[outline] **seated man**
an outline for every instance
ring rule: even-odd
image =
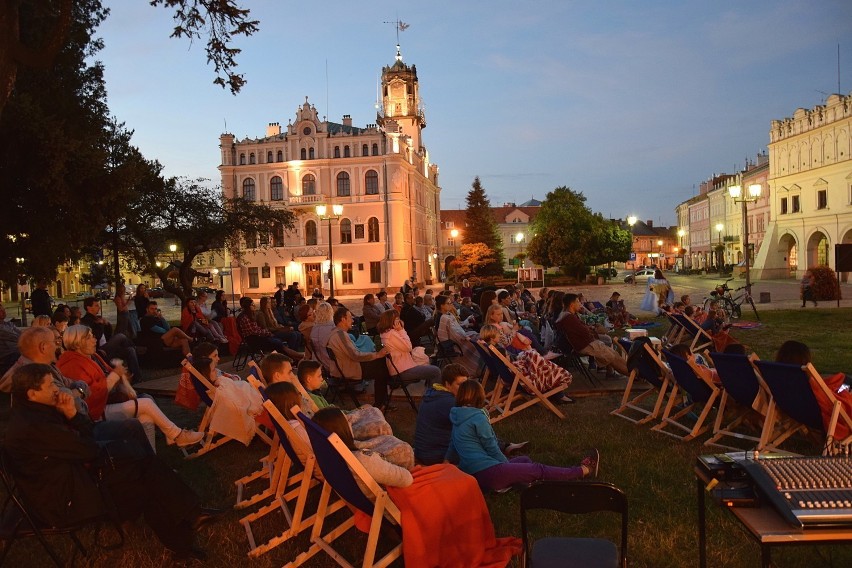
[[[14,401],[6,434],[5,446],[21,492],[25,495],[37,517],[48,525],[61,527],[101,516],[110,511],[102,491],[106,493],[120,521],[132,521],[141,514],[163,544],[172,551],[176,559],[189,558],[205,559],[205,554],[193,544],[195,530],[220,516],[221,512],[201,509],[198,497],[171,468],[155,456],[146,442],[135,439],[116,440],[101,447],[93,437],[93,424],[87,416],[78,412],[71,396],[57,389],[50,366],[41,364],[29,364],[18,369],[13,376],[12,395]]]
[[[569,293],[564,296],[565,309],[556,322],[557,329],[562,332],[569,343],[578,353],[593,357],[599,362],[599,366],[606,366],[608,377],[615,377],[613,370],[623,375],[628,373],[626,362],[620,355],[601,341],[597,336],[577,315],[582,307],[578,294]]]
[[[433,322],[415,307],[415,297],[411,292],[404,295],[404,303],[400,310],[400,317],[413,346],[420,346],[420,340],[422,336],[427,334]]]
[[[12,366],[19,356],[17,344],[21,333],[20,329],[12,323],[6,321],[7,312],[4,306],[0,302],[0,373],[4,373]]]
[[[348,332],[352,326],[354,319],[352,314],[346,307],[340,307],[334,312],[333,321],[336,329],[331,333],[326,347],[334,353],[336,360],[336,365],[332,363],[329,370],[332,377],[340,378],[341,372],[347,380],[359,381],[365,378],[374,380],[374,406],[381,407],[386,403],[388,394],[387,387],[389,373],[384,359],[388,353],[387,349],[383,348],[377,352],[362,352],[358,350]]]
[[[244,296],[240,298],[240,302],[241,311],[237,319],[237,325],[239,333],[244,340],[248,340],[254,337],[263,351],[274,351],[285,352],[285,346],[285,342],[275,336],[268,330],[262,327],[256,323],[255,305],[253,300],[249,297]],[[288,349],[286,351],[288,355],[293,351]]]
[[[146,313],[140,320],[141,331],[137,339],[141,345],[145,345],[150,349],[160,349],[164,346],[171,348],[180,348],[184,356],[189,355],[191,338],[182,330],[178,327],[172,328],[162,316],[156,301],[150,301],[146,309]]]
[[[102,350],[107,354],[106,360],[117,358],[124,360],[134,382],[142,381],[142,376],[135,347],[132,341],[124,335],[119,333],[113,334],[112,326],[101,314],[101,301],[94,297],[87,297],[84,301],[85,313],[79,323],[88,326],[92,331],[97,341],[97,348]]]

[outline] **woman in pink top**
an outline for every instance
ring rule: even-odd
[[[376,328],[380,335],[383,345],[387,349],[390,359],[387,363],[389,372],[392,376],[398,374],[403,381],[417,382],[425,379],[427,386],[441,381],[441,372],[438,367],[428,364],[429,360],[422,347],[414,349],[396,310],[389,310],[382,313]]]

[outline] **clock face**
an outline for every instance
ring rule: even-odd
[[[312,132],[310,127],[305,127],[303,130],[303,134],[306,135],[310,135],[311,133]]]

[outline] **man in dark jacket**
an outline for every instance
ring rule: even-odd
[[[113,333],[112,324],[104,318],[101,312],[101,303],[99,299],[94,297],[87,297],[84,302],[85,315],[81,318],[80,323],[89,327],[96,339],[98,348],[105,352],[108,360],[119,358],[123,360],[131,373],[133,382],[138,382],[143,380],[137,354],[134,343],[122,333]]]
[[[422,336],[427,334],[429,329],[432,325],[432,320],[427,320],[423,313],[416,309],[414,295],[408,292],[404,297],[404,303],[401,310],[400,317],[404,324],[405,330],[409,337],[413,346],[420,346],[420,340]]]
[[[200,508],[198,496],[164,463],[153,454],[145,439],[120,439],[98,444],[93,437],[93,424],[88,417],[78,412],[71,396],[56,387],[49,365],[29,363],[14,373],[12,391],[13,401],[5,444],[18,485],[38,519],[50,526],[65,526],[101,516],[109,510],[94,479],[99,476],[120,520],[133,520],[141,514],[163,544],[181,558],[203,558],[205,554],[193,545],[195,529],[216,518],[217,512]]]
[[[49,316],[52,314],[51,299],[47,289],[47,281],[43,280],[39,280],[36,287],[30,296],[33,316],[45,315]]]

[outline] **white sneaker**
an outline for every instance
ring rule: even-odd
[[[182,429],[180,433],[173,440],[169,440],[169,444],[175,444],[179,447],[184,447],[200,443],[205,437],[204,433],[190,430]]]

